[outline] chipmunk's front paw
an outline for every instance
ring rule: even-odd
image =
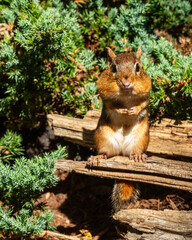
[[[116,109],[116,112],[120,114],[125,114],[123,115],[128,114],[128,109],[126,108],[119,108],[121,109]]]
[[[136,162],[141,162],[145,163],[147,158],[147,155],[144,153],[140,154],[130,154],[130,159],[135,161]]]
[[[138,110],[136,106],[133,107],[128,109],[128,115],[137,115],[138,114]]]
[[[86,164],[90,167],[97,166],[99,166],[99,163],[101,159],[107,159],[107,156],[104,154],[100,154],[102,155],[90,156],[88,159],[88,163]]]

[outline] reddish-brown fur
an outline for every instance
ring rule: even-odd
[[[116,56],[109,47],[108,49],[109,63],[109,68],[103,72],[97,82],[97,86],[103,101],[103,108],[102,113],[95,135],[95,145],[99,154],[103,154],[109,157],[117,155],[124,155],[132,158],[136,161],[143,160],[143,154],[146,150],[149,142],[149,137],[148,114],[147,107],[149,103],[149,93],[151,86],[151,81],[147,74],[143,70],[140,58],[142,51],[140,47],[135,55],[130,53],[123,53]],[[113,203],[115,211],[116,211],[123,207],[127,207],[128,203],[136,201],[139,192],[133,183],[120,181],[115,184],[112,196]]]

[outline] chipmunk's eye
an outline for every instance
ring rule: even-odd
[[[139,72],[140,71],[140,67],[138,63],[136,65],[135,71],[136,69],[136,72]]]
[[[113,64],[112,67],[112,72],[115,73],[117,72],[116,66]]]

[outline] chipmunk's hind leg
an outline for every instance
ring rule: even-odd
[[[99,155],[93,156],[91,156],[88,160],[90,165],[93,166],[98,166],[101,159],[106,159],[109,157],[115,156],[120,154],[121,148],[122,135],[116,133],[112,128],[107,125],[103,125],[98,128],[95,133],[95,146],[97,151]]]
[[[95,146],[99,154],[103,154],[107,156],[108,157],[117,156],[115,155],[120,155],[122,144],[123,136],[115,131],[109,126],[107,125],[103,125],[98,128],[95,133]]]
[[[88,159],[89,166],[91,167],[95,166],[99,166],[99,164],[100,160],[105,159],[107,159],[107,155],[105,154],[101,154],[94,156],[90,156]]]
[[[134,160],[136,162],[141,162],[145,163],[147,159],[147,155],[144,153],[140,153],[142,154],[130,154],[129,158],[130,160]]]

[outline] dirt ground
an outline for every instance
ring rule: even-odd
[[[45,192],[38,201],[47,201],[47,209],[49,209],[55,213],[55,217],[52,224],[57,227],[56,232],[72,236],[79,236],[82,231],[86,230],[95,239],[108,240],[122,239],[118,230],[117,229],[117,225],[113,219],[112,216],[110,196],[113,185],[113,180],[107,179],[103,179],[72,173],[64,173],[60,171],[56,171],[60,179],[58,185],[50,190]],[[145,208],[157,210],[169,209],[180,210],[187,210],[192,209],[192,195],[186,192],[145,184],[140,184],[141,192],[140,200],[136,204],[134,208]]]

